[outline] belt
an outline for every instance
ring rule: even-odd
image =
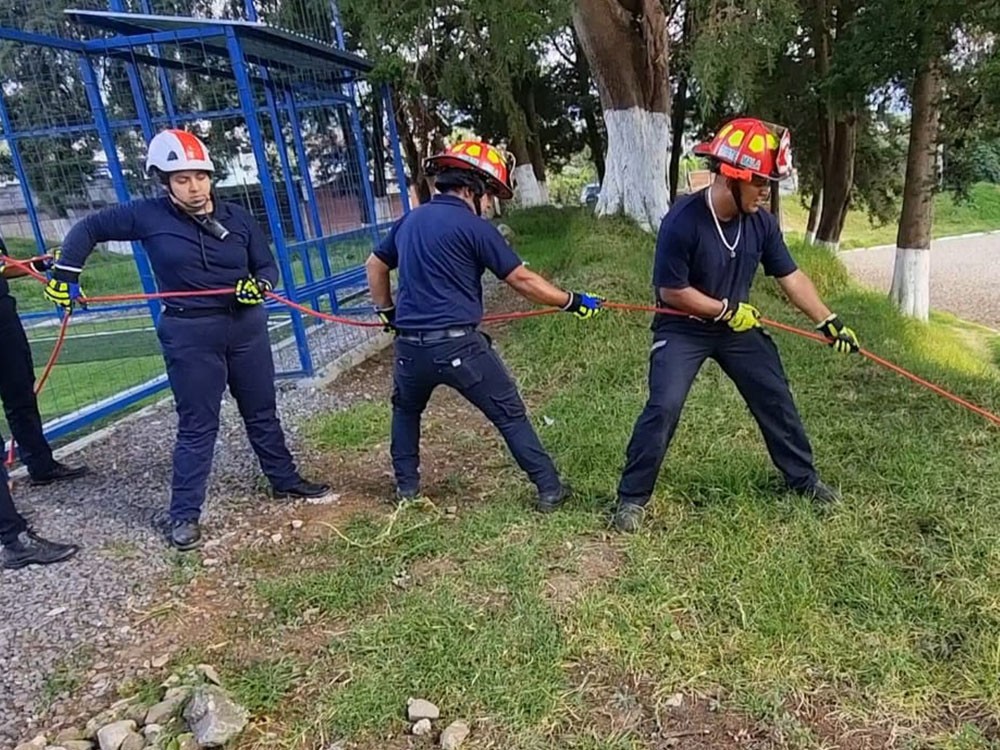
[[[171,317],[192,318],[207,317],[215,315],[222,315],[237,312],[245,306],[234,302],[231,306],[195,307],[197,308],[182,308],[166,305],[164,306],[162,314]]]
[[[476,326],[466,326],[464,327],[452,328],[424,331],[398,331],[396,338],[400,340],[422,343],[432,343],[451,339],[460,338],[475,332]]]

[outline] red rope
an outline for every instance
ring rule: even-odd
[[[860,349],[859,354],[873,362],[910,380],[1000,426],[1000,417],[985,409],[974,404],[915,374],[864,349]],[[210,290],[97,296],[85,298],[86,303],[100,303],[203,296],[234,293],[232,288]],[[327,321],[355,327],[372,328],[383,327],[382,322],[362,321],[318,311],[290,300],[273,292],[267,292],[268,297],[302,313]],[[560,311],[554,308],[543,308],[535,310],[488,315],[483,318],[484,324],[549,315]],[[655,313],[691,317],[686,313],[672,309],[607,301],[605,307],[616,310]],[[40,392],[61,350],[70,318],[68,314],[63,319],[59,337],[36,389],[36,394]],[[761,318],[761,322],[771,327],[826,344],[827,340],[820,334],[803,330],[766,318]],[[32,261],[49,257],[45,256],[22,261],[4,255],[4,260],[25,269],[31,276],[45,284],[48,280],[29,266]],[[12,439],[8,463],[12,460],[14,448]]]

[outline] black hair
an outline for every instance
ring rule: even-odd
[[[442,171],[436,176],[434,181],[436,189],[441,193],[455,192],[463,188],[469,188],[477,197],[486,194],[486,185],[482,177],[469,170],[450,168]]]

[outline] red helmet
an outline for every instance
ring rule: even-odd
[[[470,170],[484,180],[488,191],[503,200],[510,200],[513,196],[513,186],[511,180],[511,173],[513,169],[513,156],[503,153],[485,142],[468,140],[459,142],[448,148],[445,152],[432,156],[425,161],[425,171],[430,177],[446,169]]]
[[[749,181],[756,175],[771,180],[779,181],[791,176],[792,169],[790,147],[790,132],[787,128],[754,118],[737,118],[724,125],[710,142],[699,144],[693,148],[694,154],[711,158],[720,162],[720,173],[733,179]]]

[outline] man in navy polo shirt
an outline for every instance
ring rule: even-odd
[[[453,388],[483,412],[500,431],[519,466],[525,471],[538,490],[536,510],[549,513],[561,505],[569,494],[532,426],[516,386],[487,336],[476,329],[483,316],[481,276],[487,269],[527,299],[589,319],[602,311],[603,299],[587,294],[565,292],[526,268],[495,227],[481,217],[481,203],[486,194],[509,200],[513,194],[508,161],[494,148],[480,141],[463,141],[427,161],[427,173],[435,176],[437,196],[398,221],[367,262],[368,283],[378,312],[386,327],[396,333],[391,452],[399,500],[417,497],[420,488],[419,443],[421,416],[435,387],[443,384]],[[391,297],[390,269],[398,269],[399,291],[395,306]]]
[[[143,242],[161,292],[199,292],[225,288],[236,289],[232,295],[211,294],[166,299],[157,330],[178,415],[178,431],[174,450],[170,537],[173,546],[185,551],[201,545],[200,519],[218,431],[221,397],[227,385],[236,401],[252,447],[276,497],[296,499],[326,495],[330,487],[302,479],[286,446],[276,411],[274,369],[264,304],[266,294],[278,281],[278,270],[261,227],[243,207],[218,201],[212,190],[213,165],[206,147],[193,133],[168,129],[155,136],[148,146],[147,173],[163,185],[165,197],[121,204],[88,216],[70,229],[45,294],[54,303],[68,308],[82,295],[79,282],[84,263],[97,243],[111,240]]]
[[[774,216],[762,210],[773,183],[791,174],[789,133],[786,129],[750,118],[740,118],[724,126],[710,143],[696,147],[695,152],[708,157],[716,177],[711,187],[678,200],[663,220],[657,241],[653,280],[658,304],[689,315],[657,314],[653,321],[654,340],[650,357],[648,401],[634,428],[618,490],[618,507],[613,520],[617,529],[626,533],[638,530],[691,385],[704,360],[712,357],[735,383],[762,431],[770,456],[791,489],[822,505],[838,500],[837,492],[818,479],[810,446],[773,341],[760,324],[760,313],[748,303],[750,286],[759,264],[767,275],[774,276],[791,302],[810,318],[838,352],[858,352],[858,339],[823,303],[810,279],[795,265]]]

